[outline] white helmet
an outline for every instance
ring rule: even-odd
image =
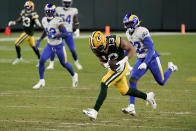
[[[72,4],[72,0],[62,0],[62,4],[65,9],[66,9],[70,8]]]

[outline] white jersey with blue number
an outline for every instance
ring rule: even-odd
[[[56,9],[56,13],[61,17],[63,18],[64,25],[68,32],[73,32],[73,19],[74,15],[78,14],[78,9],[77,8],[73,8],[71,7],[67,9],[64,9],[64,7],[57,7]]]
[[[55,17],[51,20],[49,21],[48,22],[47,17],[43,17],[42,20],[42,24],[44,28],[44,29],[48,35],[49,32],[52,32],[56,34],[59,34],[60,33],[59,29],[59,25],[63,24],[62,23],[62,18],[60,17]],[[62,42],[62,38],[57,38],[53,39],[49,38],[47,40],[50,45],[58,45]]]
[[[147,28],[143,27],[140,27],[136,28],[132,34],[127,30],[126,35],[130,43],[136,48],[137,56],[139,58],[145,58],[147,54],[148,50],[145,46],[143,42],[144,38],[149,37],[150,37],[150,34]]]

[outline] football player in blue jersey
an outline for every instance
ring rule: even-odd
[[[62,37],[65,37],[67,34],[66,28],[64,27],[62,18],[56,16],[56,6],[52,4],[47,4],[45,7],[45,17],[42,18],[42,24],[44,28],[44,31],[42,35],[39,40],[40,41],[47,36],[48,38],[48,42],[44,49],[43,49],[39,62],[39,73],[40,79],[38,83],[34,86],[33,85],[33,89],[37,89],[45,86],[44,74],[45,68],[45,63],[53,53],[57,54],[57,55],[62,66],[67,69],[71,76],[72,76],[73,86],[73,87],[77,87],[78,79],[78,74],[75,72],[74,71],[70,63],[68,61],[67,63],[67,58],[65,49],[64,44],[62,40]]]
[[[126,14],[123,21],[125,29],[126,29],[126,35],[131,44],[136,48],[137,56],[137,60],[134,66],[130,76],[130,82],[129,84],[130,88],[137,88],[137,82],[147,71],[149,68],[154,78],[158,84],[163,86],[166,83],[170,76],[173,71],[177,71],[178,70],[177,66],[172,63],[173,62],[168,62],[168,68],[164,73],[161,64],[160,55],[156,52],[154,48],[154,44],[147,28],[140,26],[140,22],[138,17],[136,15],[129,13],[131,14]],[[127,114],[135,115],[136,114],[135,107],[135,97],[131,96],[130,97],[130,104],[127,108],[123,108],[122,111]]]

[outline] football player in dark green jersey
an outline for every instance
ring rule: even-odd
[[[38,20],[39,16],[34,10],[34,3],[31,1],[26,1],[24,5],[24,9],[22,10],[18,19],[14,21],[10,21],[8,24],[8,26],[16,25],[17,24],[22,23],[24,31],[15,42],[15,46],[17,54],[17,58],[18,59],[14,60],[12,64],[17,64],[21,62],[22,61],[21,52],[20,46],[23,42],[28,41],[29,45],[31,46],[38,58],[39,60],[40,56],[39,49],[35,48],[35,44],[34,35],[33,37],[35,25],[38,25],[36,26],[41,27],[40,21]]]
[[[116,86],[117,90],[122,94],[120,95],[125,95],[137,97],[146,100],[151,104],[154,109],[156,109],[156,103],[154,99],[154,94],[153,92],[147,93],[142,92],[138,90],[135,88],[129,88],[128,84],[127,83],[126,74],[128,70],[128,59],[132,57],[135,53],[136,51],[134,47],[128,42],[124,40],[120,37],[116,35],[112,35],[105,37],[102,32],[98,31],[94,31],[91,35],[89,39],[89,44],[94,54],[99,58],[101,65],[102,65],[106,68],[108,68],[108,71],[106,75],[102,78],[101,85],[101,89],[95,105],[93,109],[91,109],[83,110],[83,113],[89,117],[92,120],[97,118],[98,112],[105,99],[107,95],[107,88],[111,86],[112,85]],[[113,67],[109,64],[111,59],[115,59],[117,61],[116,65],[120,65],[115,69],[117,70],[113,70],[109,69]],[[127,56],[124,56],[124,52],[126,49],[127,53],[128,51]]]

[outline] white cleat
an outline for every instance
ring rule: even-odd
[[[78,70],[82,70],[84,68],[82,66],[78,61],[77,59],[74,63],[76,67]]]
[[[174,71],[178,71],[178,67],[177,66],[172,63],[174,62],[168,62],[168,69],[169,67],[172,71],[176,72]]]
[[[72,85],[75,89],[77,87],[78,83],[78,75],[75,71],[73,78],[72,76]]]
[[[49,70],[55,69],[54,68],[54,61],[50,61],[50,62],[46,69]]]
[[[44,79],[40,79],[40,80],[34,87],[33,85],[33,89],[37,89],[42,88],[45,86],[45,80]]]
[[[23,61],[22,57],[20,58],[15,59],[12,63],[13,65],[18,64]]]
[[[84,114],[90,118],[90,120],[95,120],[97,118],[98,112],[94,109],[92,109],[88,108],[87,110],[83,110],[83,114]]]
[[[125,108],[122,108],[122,112],[126,114],[131,114],[129,115],[135,116],[136,114],[136,113],[135,109],[134,104],[129,104],[131,105],[127,105],[129,106]]]
[[[153,108],[154,109],[158,108],[157,107],[157,105],[154,98],[154,93],[153,92],[149,92],[148,94],[147,92],[147,99],[146,99],[149,105],[150,103]]]

